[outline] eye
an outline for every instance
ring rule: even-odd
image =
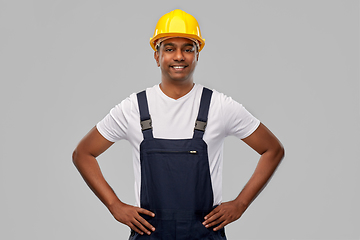
[[[168,48],[164,50],[167,52],[172,52],[174,50],[170,48]]]
[[[189,48],[184,50],[185,52],[190,53],[194,51],[194,48]]]

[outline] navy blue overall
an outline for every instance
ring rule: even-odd
[[[225,234],[223,229],[216,232],[203,226],[204,217],[213,209],[213,193],[210,174],[208,157],[207,144],[203,141],[203,137],[207,120],[212,91],[204,87],[203,91],[197,120],[195,124],[194,134],[192,139],[159,139],[153,137],[152,127],[145,90],[137,94],[140,113],[142,131],[144,139],[140,145],[141,177],[140,206],[155,213],[155,217],[153,218],[146,215],[141,215],[157,229],[149,236],[145,234],[141,236],[133,231],[130,237],[131,240],[186,240],[205,239],[222,240],[226,239]]]

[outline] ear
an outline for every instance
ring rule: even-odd
[[[197,50],[196,55],[196,59],[198,62],[199,58],[199,52]]]
[[[159,58],[159,53],[160,52],[156,51],[154,53],[154,58],[156,62],[158,67],[160,67]]]

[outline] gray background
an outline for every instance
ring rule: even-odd
[[[115,105],[130,94],[159,83],[160,75],[148,42],[153,33],[156,22],[164,13],[180,8],[198,18],[206,45],[200,56],[195,81],[225,93],[240,102],[276,134],[286,147],[286,156],[272,181],[241,219],[227,227],[228,239],[360,239],[359,182],[359,122],[360,118],[359,83],[359,1],[346,0],[272,1],[181,1],[138,1],[126,2],[110,0],[100,1],[51,1],[47,0],[17,1],[0,1],[0,95],[1,113],[0,136],[1,140],[0,185],[0,239],[128,239],[128,227],[116,222],[103,205],[88,188],[71,162],[71,154],[80,139]],[[233,200],[246,182],[258,161],[257,154],[236,138],[228,138],[225,147],[223,200]],[[99,158],[104,175],[124,202],[134,203],[133,177],[130,144],[121,140]]]

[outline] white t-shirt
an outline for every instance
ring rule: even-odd
[[[207,126],[203,138],[208,146],[208,151],[210,171],[214,196],[214,205],[220,204],[222,200],[222,177],[223,155],[223,145],[225,137],[232,135],[242,139],[247,137],[253,133],[261,122],[253,116],[240,104],[223,94],[213,90],[209,111]],[[176,100],[171,98],[164,94],[158,85],[146,89],[147,99],[150,113],[152,121],[153,133],[154,138],[173,139],[188,139],[193,137],[194,128],[198,113],[203,86],[199,84],[195,84],[192,90],[184,96]],[[135,183],[135,197],[137,206],[140,206],[140,194],[141,174],[139,146],[143,139],[140,124],[140,118],[137,97],[134,93],[113,108],[112,108],[109,114],[96,125],[99,132],[109,141],[114,142],[123,139],[128,140],[132,146]]]

